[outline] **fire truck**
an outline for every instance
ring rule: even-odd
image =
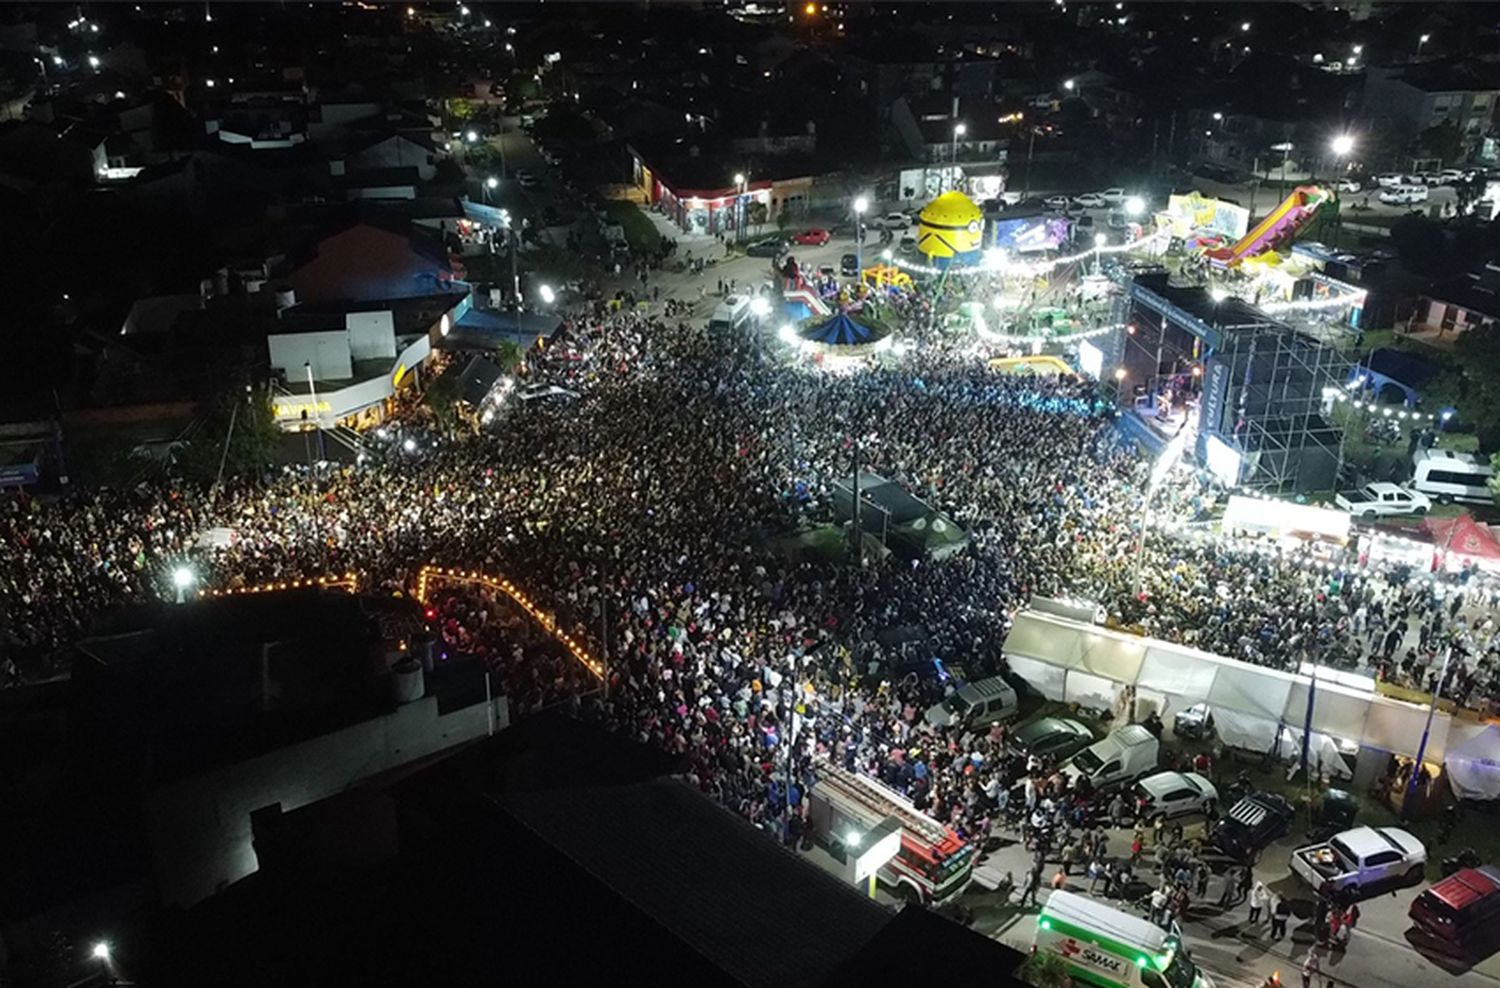
[[[941,903],[958,895],[970,883],[976,849],[952,830],[919,811],[904,797],[872,778],[851,772],[821,757],[813,766],[817,777],[808,797],[808,820],[813,836],[837,856],[846,853],[848,835],[870,832],[890,816],[900,822],[902,834],[899,852],[879,870],[877,878],[904,898],[930,905]]]

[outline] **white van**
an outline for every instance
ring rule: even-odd
[[[1441,503],[1458,501],[1486,504],[1493,503],[1493,497],[1487,483],[1493,474],[1488,464],[1471,454],[1439,449],[1421,449],[1413,456],[1414,472],[1411,487]]]
[[[1177,933],[1170,933],[1145,919],[1128,914],[1085,896],[1062,890],[1052,892],[1039,914],[1034,949],[1060,956],[1077,983],[1114,988],[1214,988],[1212,978],[1197,969]]]
[[[732,294],[727,296],[716,308],[707,327],[712,331],[735,330],[745,324],[751,316],[751,296]]]
[[[1428,187],[1424,184],[1403,184],[1384,189],[1380,192],[1378,198],[1381,203],[1392,205],[1411,205],[1427,201],[1429,197]]]
[[[1082,777],[1087,777],[1096,792],[1131,782],[1156,770],[1159,753],[1159,741],[1142,725],[1124,725],[1113,730],[1104,738],[1073,756],[1061,768],[1075,783]]]
[[[1003,678],[996,676],[976,681],[961,687],[940,703],[932,706],[925,713],[925,722],[936,727],[979,727],[1013,719],[1018,711],[1018,699],[1015,690]]]

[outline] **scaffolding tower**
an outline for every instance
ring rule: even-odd
[[[1201,428],[1204,433],[1230,446],[1240,457],[1239,483],[1244,487],[1277,494],[1331,489],[1336,487],[1343,446],[1343,432],[1325,417],[1326,393],[1346,381],[1352,365],[1338,349],[1271,319],[1253,323],[1221,327],[1220,346],[1210,359]]]

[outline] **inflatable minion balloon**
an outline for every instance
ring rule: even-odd
[[[926,256],[934,267],[966,266],[979,264],[982,254],[984,223],[982,210],[966,195],[957,191],[950,191],[933,200],[920,212],[917,242],[918,250]]]

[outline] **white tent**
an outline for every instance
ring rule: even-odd
[[[1090,707],[1113,707],[1125,685],[1135,685],[1138,698],[1151,700],[1166,714],[1202,701],[1209,703],[1219,735],[1232,746],[1265,751],[1275,745],[1280,725],[1281,751],[1287,758],[1299,753],[1309,690],[1313,689],[1311,677],[1275,670],[1050,614],[1024,610],[1017,617],[1003,649],[1013,671],[1045,696]],[[1310,750],[1318,753],[1326,768],[1338,770],[1339,741],[1365,745],[1409,757],[1416,756],[1428,709],[1322,678],[1317,683],[1312,717],[1313,741]],[[1462,746],[1464,765],[1460,770],[1477,793],[1493,783],[1494,796],[1500,796],[1500,765],[1500,729],[1468,731],[1441,712],[1435,716],[1425,757],[1436,760]]]
[[[1490,800],[1500,797],[1500,725],[1457,722],[1452,725],[1449,736],[1450,740],[1445,764],[1454,793],[1461,798]]]

